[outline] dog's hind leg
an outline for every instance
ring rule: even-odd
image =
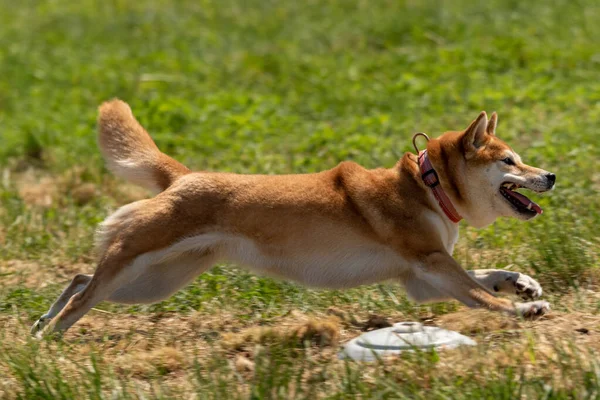
[[[98,266],[96,272],[86,286],[80,291],[71,296],[68,302],[62,309],[48,324],[41,332],[43,334],[66,330],[84,315],[93,307],[100,302],[104,300],[115,290],[124,283],[134,278],[133,271],[127,267],[131,263],[131,258],[122,258],[118,256],[106,257]]]
[[[146,304],[158,302],[169,297],[203,272],[210,268],[216,258],[210,254],[198,254],[190,252],[184,255],[160,264],[146,266],[141,274],[131,281],[124,284],[114,291],[106,300],[111,302],[123,304]],[[72,296],[82,291],[91,280],[93,275],[78,274],[45,314],[32,326],[30,333],[34,334],[40,330],[66,306]]]
[[[47,312],[47,313],[40,317],[34,324],[31,329],[31,333],[34,333],[40,330],[65,307],[71,297],[85,288],[92,278],[92,275],[77,274],[70,283],[63,291],[56,301],[52,305]]]
[[[210,251],[205,251],[204,253],[198,254],[194,252],[188,252],[174,259],[158,264],[152,265],[148,265],[142,273],[132,281],[123,285],[113,292],[107,299],[107,301],[124,304],[145,304],[154,303],[166,299],[193,280],[196,277],[207,270],[212,266],[216,259]]]
[[[65,306],[49,323],[41,332],[46,333],[66,330],[98,303],[109,298],[115,291],[134,280],[144,272],[145,264],[136,262],[137,258],[169,247],[185,235],[195,226],[191,220],[185,220],[181,218],[176,207],[167,199],[163,199],[159,196],[153,199],[140,201],[123,207],[106,220],[101,226],[98,240],[101,257],[93,277],[89,281],[82,290],[72,295]],[[147,264],[151,264],[152,258],[141,257]]]

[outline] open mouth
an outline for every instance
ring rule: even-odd
[[[508,182],[504,182],[501,186],[499,190],[501,194],[511,205],[516,211],[522,214],[533,216],[544,213],[543,212],[542,208],[536,203],[532,201],[524,195],[516,191],[518,189],[522,187],[514,183]]]

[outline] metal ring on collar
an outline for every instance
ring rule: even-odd
[[[419,133],[415,133],[413,136],[412,142],[416,152],[417,156],[418,156],[420,152],[416,144],[416,140],[419,136],[423,136],[428,142],[430,139],[428,135],[422,132],[417,132]]]

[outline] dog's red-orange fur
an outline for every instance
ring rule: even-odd
[[[157,192],[155,197],[130,204],[117,211],[101,225],[97,237],[99,258],[94,276],[78,275],[36,327],[40,328],[51,320],[44,332],[67,329],[100,300],[128,303],[154,302],[167,297],[219,260],[233,261],[262,273],[321,287],[348,287],[390,279],[403,283],[409,295],[421,302],[454,298],[470,306],[530,316],[545,312],[549,308],[546,302],[514,304],[508,300],[495,297],[491,291],[507,293],[523,292],[535,297],[542,293],[534,279],[518,273],[498,270],[464,271],[451,255],[458,236],[458,227],[447,218],[422,180],[415,155],[407,152],[392,168],[368,170],[353,162],[344,162],[329,170],[315,174],[273,176],[191,171],[159,150],[124,102],[115,100],[102,104],[98,120],[100,148],[110,169],[123,177]],[[524,181],[540,181],[546,172],[523,164],[515,153],[495,135],[497,115],[489,120],[483,111],[464,131],[449,132],[427,143],[428,153],[445,191],[464,218],[477,226],[486,225],[499,216],[518,216],[496,193],[504,176],[517,176]],[[499,162],[508,155],[514,158],[516,164],[508,173]]]

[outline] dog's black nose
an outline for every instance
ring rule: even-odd
[[[548,173],[546,176],[550,184],[550,186],[553,186],[555,183],[556,179],[556,175],[552,173]]]

